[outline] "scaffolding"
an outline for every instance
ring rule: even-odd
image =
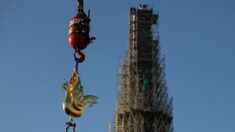
[[[111,123],[109,131],[116,132],[173,132],[172,119],[173,119],[172,112],[172,98],[168,97],[168,95],[165,77],[165,68],[164,57],[161,56],[159,43],[158,22],[158,14],[154,14],[152,9],[147,6],[149,5],[141,5],[138,7],[131,7],[130,9],[128,27],[128,48],[127,55],[123,56],[118,64],[117,73],[117,92],[116,101],[115,118],[113,122]]]

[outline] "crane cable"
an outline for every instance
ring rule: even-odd
[[[77,0],[77,5],[78,11],[83,11],[84,9],[84,0]]]

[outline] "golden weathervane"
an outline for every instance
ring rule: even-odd
[[[70,80],[70,84],[66,79],[62,86],[65,92],[65,98],[63,102],[63,109],[66,114],[70,116],[70,122],[66,122],[66,132],[70,126],[73,126],[73,131],[75,131],[75,128],[76,124],[73,124],[73,117],[79,117],[83,114],[84,110],[88,108],[89,107],[94,106],[92,105],[97,103],[97,101],[98,97],[93,95],[88,95],[84,96],[83,91],[83,87],[81,84],[80,77],[79,79],[79,74],[75,69],[74,72]]]

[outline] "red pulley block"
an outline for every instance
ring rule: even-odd
[[[76,50],[81,50],[85,49],[90,42],[89,32],[89,19],[86,15],[85,13],[79,13],[74,17],[72,18],[69,24],[69,36],[68,38],[70,46]]]

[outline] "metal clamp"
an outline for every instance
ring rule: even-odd
[[[73,127],[73,132],[75,132],[76,123],[68,122],[66,122],[66,131],[64,132],[68,132],[69,127]]]

